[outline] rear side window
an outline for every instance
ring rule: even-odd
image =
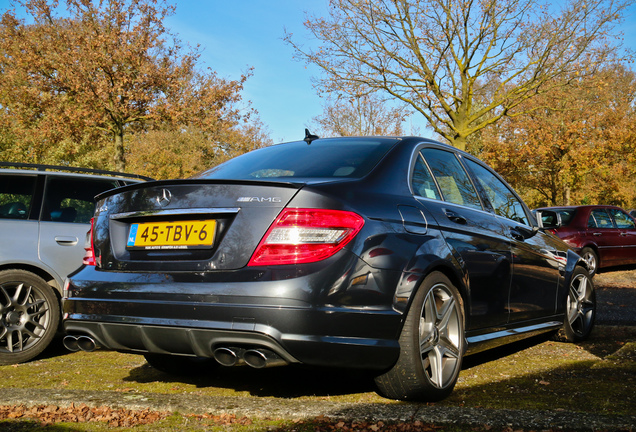
[[[572,220],[574,216],[575,212],[574,210],[559,210],[558,212],[560,216],[562,226],[567,226]]]
[[[549,210],[541,210],[540,213],[542,225],[545,228],[553,228],[558,226],[558,221],[557,212],[556,212]]]
[[[435,179],[441,191],[444,200],[456,204],[470,207],[482,210],[481,202],[468,175],[454,154],[450,152],[436,149],[427,148],[422,150],[421,152]]]
[[[94,197],[102,192],[118,187],[117,180],[109,180],[82,178],[55,176],[48,176],[45,191],[43,211],[41,220],[48,221],[74,223],[89,223],[94,213],[95,205]]]
[[[588,227],[593,228],[615,228],[613,223],[608,213],[603,209],[596,209],[591,212],[588,222]]]
[[[296,178],[361,178],[370,172],[387,152],[391,148],[399,141],[395,139],[369,138],[361,138],[357,140],[348,139],[346,143],[337,139],[327,139],[314,141],[309,145],[302,141],[276,145],[246,153],[194,177],[208,179],[232,179],[249,180],[253,179],[280,180],[292,180]]]
[[[427,167],[421,154],[417,158],[413,174],[412,183],[413,193],[417,196],[440,200],[441,197],[431,174]]]
[[[29,215],[36,183],[36,177],[24,175],[2,175],[0,178],[0,218],[5,219],[27,219]]]

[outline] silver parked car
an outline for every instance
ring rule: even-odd
[[[146,180],[142,177],[106,171],[45,165],[23,164],[0,162],[0,290],[0,366],[28,361],[38,355],[50,344],[59,328],[61,291],[67,275],[81,266],[84,253],[85,240],[95,208],[94,196],[109,189]]]

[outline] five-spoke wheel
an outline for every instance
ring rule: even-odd
[[[566,337],[569,341],[576,342],[587,339],[591,332],[594,324],[596,313],[596,298],[593,283],[585,269],[577,267],[574,272],[570,283],[568,295],[566,301],[566,319],[564,325],[564,330]]]
[[[438,401],[448,396],[456,384],[461,367],[465,344],[464,333],[464,313],[462,297],[447,277],[440,272],[433,272],[425,280],[416,294],[406,319],[400,338],[401,353],[397,363],[386,373],[375,378],[380,394],[390,398],[406,400]]]

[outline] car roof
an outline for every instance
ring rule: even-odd
[[[4,162],[0,162],[0,173],[25,174],[40,174],[90,178],[94,178],[99,177],[111,179],[115,178],[130,181],[148,181],[155,180],[150,177],[134,174],[112,171],[87,168],[54,165],[22,163]]]

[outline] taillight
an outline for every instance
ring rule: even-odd
[[[94,218],[91,218],[90,223],[90,230],[87,232],[85,242],[84,248],[85,250],[85,254],[83,258],[83,264],[95,266],[96,265],[95,254],[94,255],[93,240]]]
[[[261,241],[249,262],[248,266],[278,265],[308,263],[322,260],[332,256],[348,244],[362,228],[364,224],[364,219],[355,213],[346,211],[317,209],[285,209],[276,219]]]

